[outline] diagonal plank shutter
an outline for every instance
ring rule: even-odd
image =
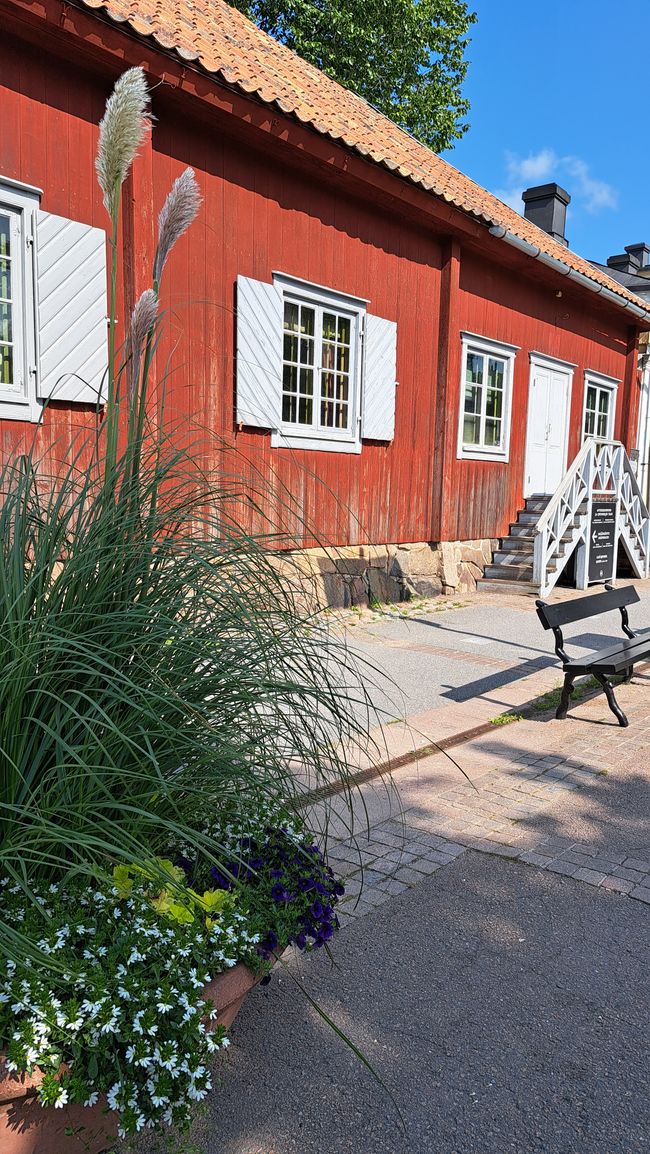
[[[237,337],[236,412],[237,423],[268,429],[278,429],[281,423],[282,399],[282,347],[283,319],[282,296],[274,285],[239,276],[237,280]]]
[[[367,313],[365,327],[364,375],[363,383],[361,436],[365,439],[390,441],[394,438],[396,383],[396,351],[397,325],[393,322]]]
[[[93,403],[106,400],[106,376],[108,360],[106,252],[106,236],[104,230],[39,211],[37,217],[38,305],[38,332],[40,351],[38,398]]]

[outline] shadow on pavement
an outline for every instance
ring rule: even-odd
[[[335,945],[335,969],[320,955],[304,959],[299,968],[309,992],[362,1049],[397,1101],[407,1126],[404,1134],[388,1095],[318,1018],[285,975],[252,994],[233,1030],[233,1046],[220,1067],[221,1083],[210,1099],[210,1116],[202,1136],[209,1154],[566,1154],[639,1154],[646,1150],[650,1116],[647,1046],[648,1015],[647,958],[648,909],[614,895],[517,865],[469,853],[431,879],[346,928]]]

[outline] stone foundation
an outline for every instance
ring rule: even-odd
[[[321,607],[348,608],[354,605],[367,605],[375,601],[385,603],[406,601],[414,597],[452,596],[474,591],[486,565],[491,564],[493,552],[499,545],[495,540],[483,539],[469,542],[411,543],[380,545],[365,545],[327,549],[319,548],[303,550],[284,555],[280,563],[282,571],[297,581],[311,602]]]

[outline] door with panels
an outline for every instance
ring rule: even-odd
[[[567,456],[571,389],[574,366],[531,355],[525,462],[524,496],[541,495],[552,495],[560,483],[567,467]]]

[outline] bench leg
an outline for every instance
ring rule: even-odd
[[[618,705],[611,685],[604,674],[600,673],[595,673],[595,677],[602,686],[607,698],[608,703],[611,710],[616,716],[621,727],[627,727],[629,724],[628,720]]]
[[[624,670],[624,674],[623,681],[627,683],[631,681],[633,676],[633,670],[634,668],[633,665]]]
[[[566,719],[569,704],[574,681],[576,675],[567,671],[565,674],[564,684],[562,690],[560,702],[556,714],[556,719]]]

